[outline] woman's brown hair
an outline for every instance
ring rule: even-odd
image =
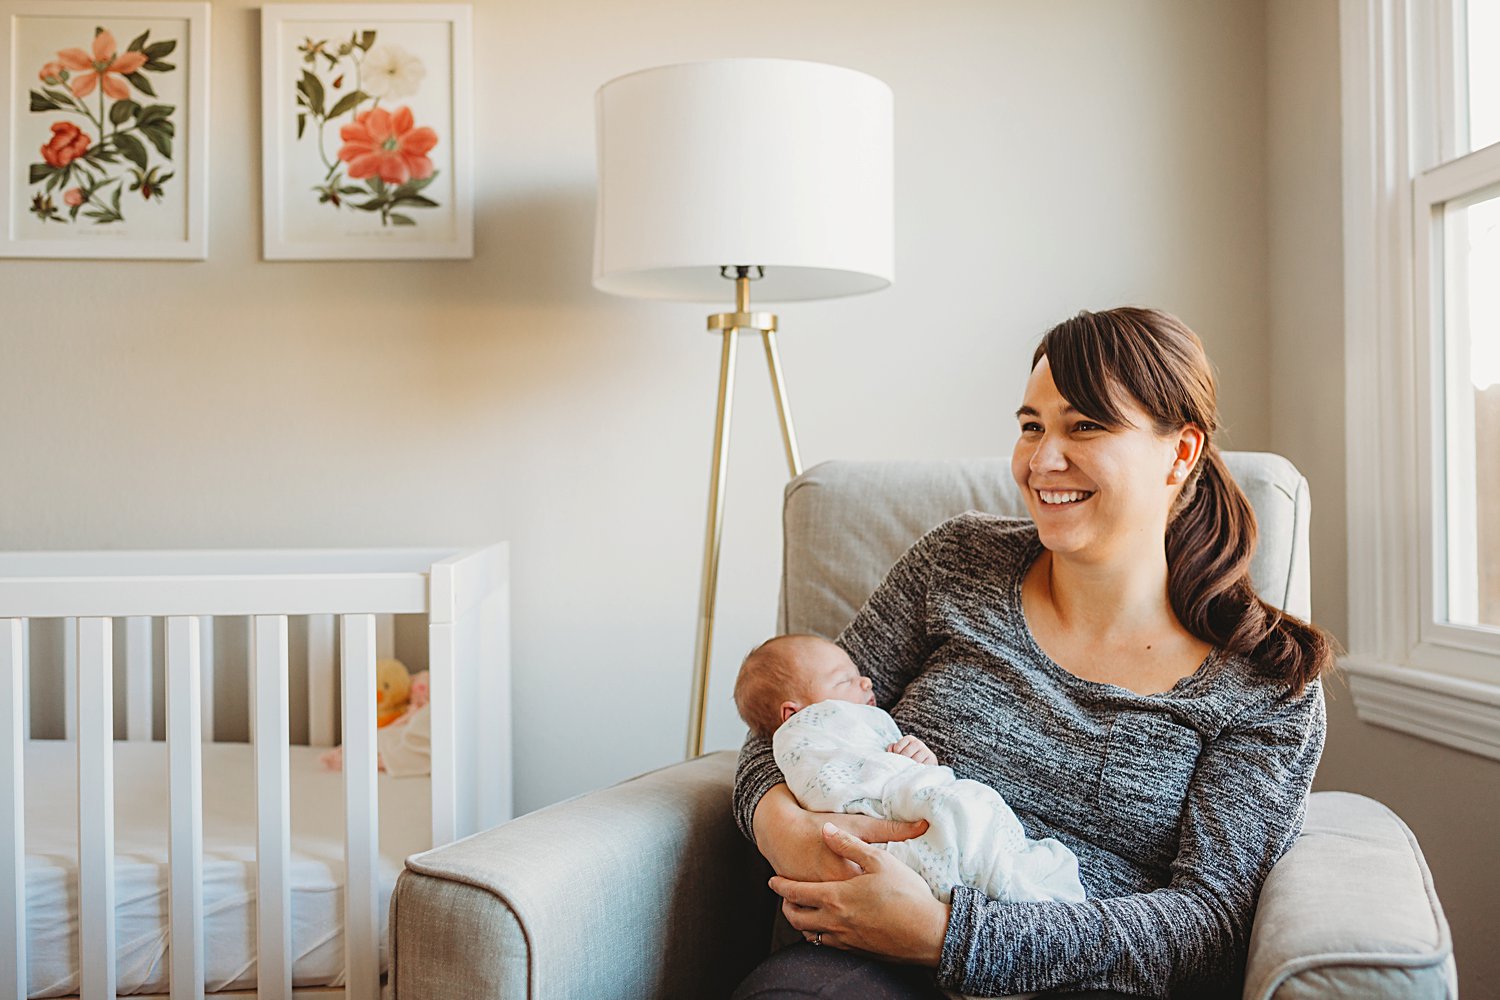
[[[1334,644],[1330,634],[1265,602],[1255,593],[1248,570],[1257,539],[1256,519],[1248,499],[1228,471],[1213,440],[1218,424],[1215,377],[1198,336],[1178,319],[1159,310],[1120,308],[1098,313],[1083,312],[1049,330],[1034,353],[1033,368],[1046,355],[1059,393],[1084,415],[1109,427],[1128,423],[1119,404],[1127,395],[1151,416],[1156,434],[1167,434],[1193,423],[1206,436],[1201,455],[1169,514],[1166,538],[1169,601],[1180,623],[1196,637],[1248,659],[1298,694],[1334,662]]]

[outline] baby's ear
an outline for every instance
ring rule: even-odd
[[[781,712],[781,721],[784,723],[793,715],[800,711],[804,706],[792,701],[786,701],[782,703],[780,710]]]

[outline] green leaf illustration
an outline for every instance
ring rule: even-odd
[[[304,114],[299,114],[297,117],[297,132],[296,137],[299,141],[303,137],[305,130],[307,116]]]
[[[148,59],[158,59],[171,53],[175,48],[177,44],[175,40],[165,40],[145,47],[144,52]]]
[[[30,111],[34,113],[54,110],[58,107],[47,94],[33,90],[30,93]]]
[[[147,79],[138,71],[124,75],[125,77],[137,90],[149,96],[156,96],[155,92]]]
[[[415,219],[408,216],[397,213],[391,213],[388,218],[394,224],[400,226],[413,226],[417,224]]]
[[[122,124],[132,117],[140,113],[142,106],[131,100],[126,99],[115,102],[110,109],[109,114],[110,121],[116,125]]]
[[[147,169],[148,161],[148,156],[145,146],[135,136],[128,133],[118,133],[113,136],[114,143],[124,157],[137,166],[143,171]]]
[[[336,119],[353,108],[362,101],[370,96],[359,90],[355,90],[341,98],[328,113],[327,119]]]
[[[304,70],[298,88],[308,99],[308,103],[313,115],[319,118],[325,118],[324,109],[325,94],[323,85],[317,76],[310,71]]]
[[[142,51],[150,32],[148,30],[132,40],[127,48],[127,51]]]
[[[393,205],[404,205],[422,207],[439,207],[439,204],[431,199],[420,195],[397,196],[393,201]]]
[[[144,70],[156,72],[168,72],[176,70],[175,64],[165,62],[156,60],[150,60],[143,67]]]
[[[376,35],[376,31],[363,31],[360,36],[358,46],[362,51],[368,51],[375,41]]]
[[[55,168],[48,164],[42,163],[32,163],[29,169],[29,184],[36,184],[46,180],[56,172]]]
[[[175,110],[175,105],[155,104],[147,106],[140,110],[138,116],[141,126],[168,119]]]
[[[168,159],[172,158],[172,138],[175,133],[175,129],[170,121],[159,121],[140,125],[140,131],[162,156]]]

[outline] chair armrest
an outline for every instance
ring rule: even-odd
[[[395,1000],[510,1000],[545,997],[627,998],[726,995],[768,951],[774,897],[765,884],[771,870],[737,830],[730,805],[736,754],[726,751],[672,766],[563,802],[455,843],[408,858],[390,902],[391,982]]]
[[[1458,995],[1449,931],[1426,862],[1411,832],[1391,810],[1369,798],[1339,791],[1312,794],[1302,836],[1269,874],[1260,897],[1251,937],[1244,1000],[1277,1000],[1337,996],[1450,1000]]]

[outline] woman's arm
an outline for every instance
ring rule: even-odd
[[[1316,681],[1297,699],[1276,704],[1252,721],[1233,725],[1204,749],[1188,791],[1172,878],[1165,888],[1148,893],[1074,903],[997,903],[968,888],[956,888],[939,968],[939,984],[969,994],[1000,995],[1056,988],[1103,989],[1152,996],[1219,991],[1242,975],[1256,899],[1267,873],[1299,835],[1312,778],[1322,747],[1326,723],[1321,687]]]

